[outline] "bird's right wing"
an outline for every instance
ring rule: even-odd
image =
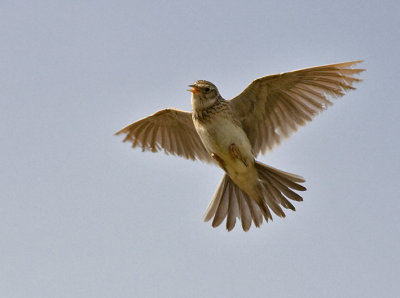
[[[162,150],[168,154],[177,155],[192,160],[196,159],[207,162],[215,162],[205,148],[194,126],[191,113],[184,111],[170,108],[170,109],[161,110],[150,116],[142,119],[131,124],[116,133],[116,135],[125,134],[124,142],[128,141],[132,143],[132,147],[141,147],[143,151],[149,151],[156,152]]]

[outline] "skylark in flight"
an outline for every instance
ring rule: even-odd
[[[267,222],[272,219],[272,212],[281,217],[286,217],[282,208],[296,210],[290,201],[302,201],[302,197],[295,192],[307,190],[301,183],[306,181],[300,176],[282,171],[256,161],[257,155],[271,149],[313,118],[313,117],[333,103],[329,99],[343,96],[346,91],[354,89],[353,84],[362,80],[354,77],[364,70],[352,67],[363,61],[355,61],[308,68],[255,79],[242,93],[230,100],[225,100],[220,94],[216,86],[210,82],[201,79],[190,85],[192,112],[170,108],[159,111],[152,115],[131,124],[115,134],[126,134],[124,141],[132,141],[132,146],[155,152],[162,150],[166,153],[216,164],[223,169],[225,173],[204,215],[204,220],[208,221],[213,218],[212,226],[217,227],[226,218],[226,227],[228,231],[233,229],[238,217],[241,221],[243,229],[248,232],[253,220],[256,227],[260,226],[264,218]]]

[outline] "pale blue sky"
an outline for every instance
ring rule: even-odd
[[[1,193],[0,224],[0,297],[252,297],[397,297],[400,290],[400,214],[399,101],[400,5],[398,1],[25,1],[4,1],[0,3],[0,174]],[[256,77],[306,67],[365,58],[364,82],[288,140],[259,160],[281,169],[303,175],[307,180],[303,203],[296,203],[297,212],[288,212],[288,216],[244,233],[238,226],[229,234],[223,226],[215,229],[202,221],[202,216],[222,176],[222,170],[212,166],[175,157],[133,150],[112,133],[132,122],[167,106],[190,110],[190,96],[186,87],[199,78],[215,82],[224,98],[233,97]]]

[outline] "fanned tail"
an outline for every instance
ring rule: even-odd
[[[299,184],[306,181],[300,176],[282,171],[256,161],[255,167],[258,172],[262,197],[260,198],[252,198],[237,186],[228,175],[224,175],[204,215],[204,220],[209,222],[213,217],[212,226],[217,227],[227,218],[226,223],[226,227],[228,231],[232,230],[236,223],[236,218],[240,219],[244,232],[250,229],[252,220],[257,228],[262,224],[264,218],[267,222],[272,219],[271,210],[280,217],[286,217],[281,207],[295,211],[295,208],[288,199],[295,201],[303,201],[302,197],[292,190],[305,191],[305,187]]]

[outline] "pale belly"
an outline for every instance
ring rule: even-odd
[[[215,154],[224,161],[225,169],[231,178],[234,179],[244,175],[253,169],[254,157],[251,150],[251,146],[246,134],[241,127],[238,126],[228,119],[224,118],[214,119],[211,124],[203,125],[205,124],[196,123],[196,129],[203,143],[210,154]],[[233,143],[239,150],[245,162],[237,158],[233,157],[230,151],[230,147]]]

